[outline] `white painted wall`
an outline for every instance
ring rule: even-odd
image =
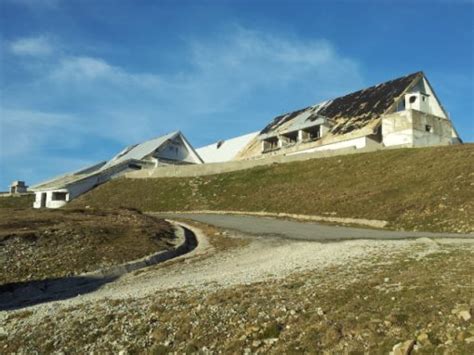
[[[178,137],[174,139],[169,141],[162,146],[154,156],[159,159],[160,158],[171,160],[182,161],[191,163],[195,162],[193,158],[188,150],[185,146],[183,141]]]
[[[95,175],[90,177],[71,184],[65,187],[54,189],[39,190],[35,191],[35,200],[33,206],[35,208],[41,208],[41,197],[43,193],[46,193],[46,208],[59,208],[63,206],[68,202],[91,189],[98,184],[98,177],[99,176]],[[67,192],[66,201],[60,200],[53,200],[53,192]]]

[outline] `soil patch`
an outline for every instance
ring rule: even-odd
[[[167,250],[173,247],[175,237],[173,228],[168,222],[130,209],[110,210],[79,209],[59,210],[8,209],[0,209],[0,284],[71,276],[140,258],[162,250]]]

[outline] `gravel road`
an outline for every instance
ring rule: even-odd
[[[455,243],[472,249],[474,238],[440,238],[435,241],[424,236],[434,234],[389,232],[355,228],[348,228],[244,216],[186,215],[174,216],[183,217],[216,225],[230,231],[225,233],[227,238],[244,239],[248,241],[247,245],[227,251],[214,250],[207,237],[194,228],[199,242],[198,247],[190,253],[177,258],[185,262],[160,265],[144,269],[139,273],[132,273],[125,275],[113,282],[104,285],[98,290],[65,300],[37,305],[38,316],[46,314],[57,307],[64,307],[104,299],[121,299],[143,297],[162,291],[173,289],[186,289],[209,290],[241,284],[248,284],[276,278],[283,278],[297,271],[323,269],[330,266],[343,265],[350,268],[352,264],[370,262],[374,257],[392,255],[409,251],[415,258],[439,252],[439,245],[446,243]],[[0,317],[6,312],[0,312]],[[383,240],[369,240],[377,238]],[[402,240],[394,239],[407,238]]]
[[[161,217],[172,218],[185,218],[213,225],[219,227],[239,231],[243,233],[262,236],[278,236],[291,239],[322,242],[344,240],[368,239],[389,240],[423,238],[443,238],[447,237],[466,238],[470,238],[474,239],[474,234],[439,233],[421,232],[410,232],[382,230],[326,225],[316,223],[285,220],[267,217],[215,214],[207,214],[179,213],[177,214],[153,214]]]

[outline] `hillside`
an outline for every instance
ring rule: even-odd
[[[227,210],[276,212],[385,220],[390,228],[413,230],[466,232],[474,232],[474,144],[416,149],[401,149],[335,157],[261,167],[235,172],[209,176],[189,178],[118,179],[103,185],[84,195],[69,205],[74,207],[83,206],[110,208],[131,207],[146,211]]]
[[[174,233],[171,225],[165,221],[148,216],[132,210],[85,210],[77,209],[41,210],[31,209],[15,210],[3,208],[0,211],[0,285],[11,283],[55,278],[76,275],[137,259],[164,250],[170,249],[174,241]]]

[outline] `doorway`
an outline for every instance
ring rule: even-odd
[[[48,193],[44,192],[42,193],[41,194],[41,200],[40,207],[42,208],[46,207],[46,202],[47,194]]]

